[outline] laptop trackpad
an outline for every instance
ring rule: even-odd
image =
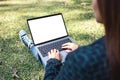
[[[65,62],[66,56],[69,54],[65,51],[60,51],[61,56],[62,58],[62,62]]]

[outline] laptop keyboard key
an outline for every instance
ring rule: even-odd
[[[61,45],[68,42],[72,42],[69,38],[67,39],[66,39],[59,41],[46,45],[42,46],[38,48],[40,51],[43,57],[47,56],[49,51],[52,49],[59,49],[57,50],[62,51]]]

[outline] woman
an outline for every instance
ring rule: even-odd
[[[79,46],[73,43],[66,43],[62,45],[62,48],[69,52],[64,64],[61,63],[61,55],[60,55],[58,50],[54,49],[49,52],[49,58],[50,58],[47,63],[47,65],[45,69],[45,73],[44,80],[119,80],[120,68],[120,36],[119,38],[120,30],[120,4],[119,6],[120,0],[93,0],[93,7],[95,15],[97,22],[103,23],[105,27],[105,37],[103,37],[96,41],[90,45],[84,46],[79,47]],[[38,55],[34,53],[37,53],[32,43],[27,37],[27,35],[23,36],[22,37],[20,33],[20,37],[24,44],[27,44],[30,49],[35,57],[38,59],[39,59]],[[24,34],[26,34],[25,32]],[[26,41],[28,42],[25,42]]]
[[[120,4],[119,6],[120,0],[93,0],[93,7],[95,14],[95,16],[97,21],[104,24],[105,28],[105,40],[104,42],[104,38],[102,38],[90,45],[82,47],[78,47],[76,44],[70,43],[63,44],[62,48],[65,48],[67,52],[70,52],[63,66],[61,67],[60,63],[61,58],[58,50],[55,49],[50,51],[49,53],[49,57],[50,59],[47,64],[45,77],[44,80],[112,80],[119,80],[120,68],[120,35],[119,37],[120,31]]]

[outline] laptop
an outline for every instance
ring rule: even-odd
[[[57,14],[49,15],[40,17],[32,18],[33,19],[28,19],[27,21],[31,36],[32,39],[35,47],[36,47],[36,51],[37,50],[42,62],[43,66],[45,67],[49,58],[48,57],[48,52],[52,49],[57,49],[59,50],[62,57],[62,62],[64,62],[66,57],[68,53],[64,51],[61,47],[62,44],[69,42],[73,42],[71,38],[69,37],[64,21],[62,14],[63,13],[59,13]]]

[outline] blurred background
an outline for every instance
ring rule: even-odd
[[[22,29],[26,30],[30,37],[26,19],[37,17],[54,14],[58,13],[62,13],[65,20],[65,23],[67,27],[69,35],[70,35],[75,42],[81,46],[87,45],[90,44],[97,39],[104,35],[104,29],[101,24],[99,24],[96,22],[92,8],[91,0],[0,0],[0,80],[42,80],[44,75],[44,68],[40,65],[38,61],[37,62],[29,51],[28,48],[23,45],[20,40],[18,34],[21,29]]]

